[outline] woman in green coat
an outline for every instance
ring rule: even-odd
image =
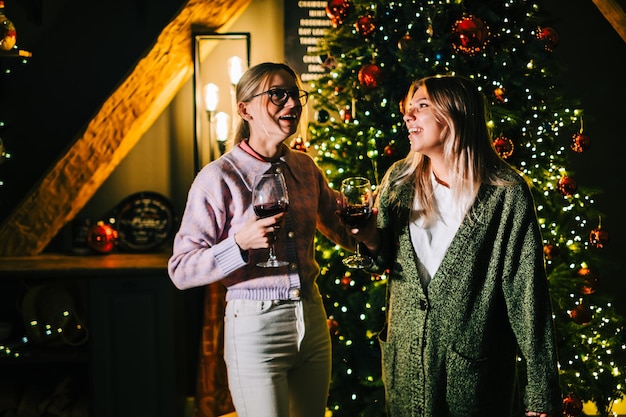
[[[389,271],[387,325],[380,337],[388,412],[390,417],[475,417],[546,416],[559,414],[562,398],[559,386],[553,321],[543,256],[543,246],[533,199],[528,185],[522,177],[499,157],[493,148],[487,124],[484,98],[471,80],[455,76],[435,76],[416,81],[411,88],[404,103],[404,118],[411,146],[408,156],[391,167],[382,181],[377,198],[377,219],[362,230],[352,230],[377,260],[378,267]]]

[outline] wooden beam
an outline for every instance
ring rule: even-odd
[[[592,0],[596,6],[613,27],[622,39],[626,42],[626,13],[620,5],[614,0]]]
[[[137,64],[128,77],[104,103],[69,150],[56,162],[43,178],[0,226],[0,256],[28,256],[40,254],[62,228],[75,217],[168,105],[180,89],[193,74],[191,27],[199,26],[216,30],[230,26],[249,4],[251,0],[189,0],[174,19],[166,26],[149,52]]]

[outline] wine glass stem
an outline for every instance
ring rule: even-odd
[[[355,250],[355,256],[358,260],[359,259],[361,258],[360,249],[360,242],[358,241],[356,241]]]
[[[276,256],[274,252],[274,244],[272,243],[269,248],[269,261],[272,262],[276,261]]]

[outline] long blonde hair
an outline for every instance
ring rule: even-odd
[[[448,162],[450,177],[449,185],[457,203],[456,209],[461,213],[465,213],[475,198],[481,183],[505,185],[509,182],[501,177],[502,170],[508,166],[499,156],[493,146],[487,122],[487,107],[485,99],[473,81],[464,77],[447,75],[426,77],[413,82],[404,100],[405,108],[419,87],[423,87],[431,103],[431,107],[437,120],[441,123],[444,159]],[[381,193],[387,189],[392,201],[398,198],[396,191],[400,186],[414,180],[416,189],[420,191],[415,193],[413,206],[423,211],[426,218],[432,220],[436,213],[436,203],[434,199],[430,158],[419,152],[410,152],[399,164],[401,165],[392,179],[390,170],[384,178]]]

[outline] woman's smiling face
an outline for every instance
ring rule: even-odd
[[[249,116],[248,121],[250,128],[250,141],[254,143],[265,142],[266,146],[277,145],[296,132],[302,111],[302,107],[296,93],[290,94],[283,105],[275,105],[270,98],[273,90],[277,89],[275,97],[281,95],[284,91],[293,92],[298,91],[298,86],[292,76],[287,71],[281,70],[272,76],[265,85],[263,90],[257,92],[258,96],[246,103],[246,112]],[[267,91],[271,93],[262,94]]]
[[[419,152],[432,158],[436,154],[443,154],[442,125],[438,120],[432,107],[426,89],[421,85],[415,92],[413,96],[408,103],[407,109],[403,117],[403,119],[408,130],[408,136],[411,145],[410,147],[411,151]]]

